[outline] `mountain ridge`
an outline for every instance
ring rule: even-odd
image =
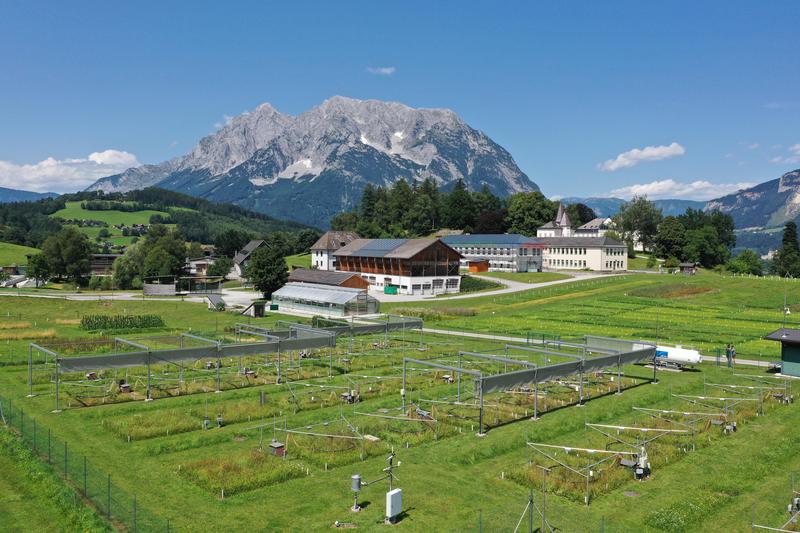
[[[399,179],[416,180],[433,178],[445,191],[461,178],[472,191],[486,185],[498,196],[540,190],[517,166],[511,154],[480,131],[472,128],[452,110],[436,108],[413,108],[401,103],[334,96],[306,112],[293,116],[279,112],[269,104],[261,104],[254,110],[230,119],[219,131],[205,137],[186,155],[155,165],[144,165],[99,180],[87,189],[120,192],[156,185],[219,202],[229,202],[258,211],[325,228],[332,215],[355,206],[366,184],[389,186]]]
[[[7,203],[25,201],[34,201],[46,198],[53,198],[59,196],[57,193],[49,192],[41,193],[30,191],[0,187],[0,203]]]

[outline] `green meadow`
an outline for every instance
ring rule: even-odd
[[[734,370],[705,362],[692,372],[659,372],[659,384],[648,383],[653,371],[637,365],[624,366],[623,394],[613,395],[616,384],[606,375],[591,376],[585,387],[590,399],[579,408],[569,383],[553,384],[544,393],[540,420],[531,420],[530,396],[495,393],[486,398],[488,434],[477,437],[475,411],[465,404],[424,404],[430,399],[453,399],[456,390],[440,370],[414,370],[406,386],[409,401],[430,406],[433,421],[409,421],[371,415],[399,415],[402,357],[453,360],[459,350],[503,353],[503,341],[408,331],[339,339],[336,348],[313,350],[307,355],[283,354],[283,382],[274,382],[276,358],[245,361],[258,375],[243,378],[234,361],[224,361],[222,392],[214,393],[214,382],[201,365],[186,367],[179,376],[183,382],[151,402],[111,395],[100,405],[83,408],[76,394],[83,376],[66,376],[76,384],[62,386],[63,412],[53,414],[53,387],[47,370],[35,373],[33,398],[26,398],[28,343],[82,342],[115,336],[164,339],[181,332],[231,339],[235,323],[249,320],[236,314],[209,312],[204,304],[167,300],[129,301],[75,301],[4,296],[0,297],[0,392],[68,444],[74,456],[84,455],[128,494],[136,494],[142,509],[170,522],[174,531],[313,531],[331,528],[337,520],[367,531],[385,530],[382,520],[385,481],[363,489],[359,497],[363,512],[351,513],[350,475],[360,473],[365,481],[378,478],[392,447],[402,463],[396,472],[404,492],[404,512],[399,531],[513,531],[532,487],[539,503],[541,480],[534,468],[540,461],[526,442],[602,448],[611,442],[584,427],[585,422],[646,426],[657,422],[632,408],[698,410],[673,394],[710,395],[708,383],[755,384],[746,375],[769,381],[763,368],[741,366]],[[583,481],[556,470],[548,480],[547,519],[561,531],[742,531],[750,527],[751,516],[774,528],[784,522],[790,472],[800,471],[799,404],[782,405],[765,395],[762,416],[746,401],[732,409],[739,431],[726,437],[717,425],[696,426],[690,441],[664,439],[651,447],[652,476],[636,482],[630,472],[614,464],[597,469],[589,506],[582,504]],[[414,302],[413,307],[435,310],[426,327],[519,336],[548,334],[572,340],[590,334],[694,345],[710,354],[721,343],[736,342],[740,357],[775,359],[779,348],[759,338],[780,326],[784,291],[791,306],[800,297],[800,285],[781,280],[732,278],[706,273],[697,276],[629,275],[574,282],[507,295]],[[84,314],[159,314],[166,327],[140,331],[86,332],[78,326]],[[137,392],[144,390],[142,368],[100,374],[102,383],[113,383],[122,371]],[[68,511],[31,500],[31,520],[60,519]],[[164,384],[177,380],[177,369],[159,364],[153,375]],[[273,437],[286,444],[287,458],[277,458],[266,451]],[[276,314],[251,322],[268,328],[279,320],[307,321]],[[357,441],[308,434],[354,435],[354,429],[377,440]],[[356,405],[341,401],[341,392],[357,388],[362,396]],[[63,530],[93,530],[83,518],[63,526]],[[29,493],[11,483],[10,493]],[[25,507],[12,515],[24,521]],[[463,393],[468,401],[472,393],[468,383]],[[221,429],[214,422],[218,415],[225,421]],[[410,304],[384,305],[386,310]],[[207,416],[212,428],[202,429]]]

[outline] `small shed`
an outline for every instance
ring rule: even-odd
[[[781,373],[790,376],[800,377],[800,329],[781,328],[763,338],[769,340],[777,341],[781,343]]]
[[[482,258],[477,258],[475,259],[470,259],[468,262],[468,272],[473,273],[488,272],[490,264],[488,259]]]
[[[695,275],[697,272],[697,267],[696,263],[690,262],[684,262],[679,264],[679,270],[681,274],[688,275]]]

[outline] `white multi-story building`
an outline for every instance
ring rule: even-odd
[[[570,270],[615,271],[624,271],[628,268],[627,246],[609,237],[554,237],[541,239],[545,245],[543,263],[544,269],[557,270],[565,269]]]
[[[334,252],[360,237],[356,234],[348,231],[328,231],[322,235],[314,245],[310,248],[311,254],[311,267],[315,269],[331,271],[336,271],[336,260]]]
[[[499,272],[537,272],[542,270],[542,253],[544,246],[538,239],[528,237],[518,234],[468,234],[444,236],[441,240],[450,246],[463,256],[461,266],[465,268],[483,261],[488,262],[488,271]],[[482,270],[476,269],[476,273]]]

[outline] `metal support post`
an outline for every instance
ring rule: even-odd
[[[84,496],[88,498],[87,483],[87,458],[88,457],[84,456],[83,461],[83,490]]]
[[[68,447],[66,439],[64,442],[64,478],[67,479],[68,477]]]
[[[56,364],[55,373],[56,371],[55,388],[55,408],[53,412],[57,413],[60,412],[59,395],[60,389],[59,384],[60,386],[60,362],[58,358],[55,359]]]
[[[110,474],[108,474],[107,479],[107,517],[110,521],[111,517],[111,478]]]
[[[618,358],[618,362],[617,383],[617,394],[621,394],[621,358]]]
[[[479,401],[480,405],[479,418],[479,436],[484,434],[483,428],[484,408],[484,403],[482,383],[482,379],[480,377],[477,381],[479,389]]]
[[[220,378],[221,360],[217,358],[217,362],[216,377],[217,387],[215,392],[219,393],[220,392],[221,392],[220,382]]]
[[[33,389],[32,376],[32,355],[33,347],[29,345],[28,371],[28,386],[29,390],[28,397],[34,397],[33,392],[32,387]]]
[[[147,357],[147,382],[146,401],[152,400],[151,393],[151,356],[148,350]]]
[[[534,382],[534,420],[538,419],[538,380]]]
[[[458,357],[458,361],[459,371],[457,374],[457,401],[461,402],[461,374],[460,370],[462,366],[462,356],[460,352],[459,351]]]
[[[402,385],[401,392],[402,406],[402,410],[405,415],[406,412],[406,384],[407,380],[406,376],[407,370],[406,360],[404,358],[403,363],[403,368]]]

